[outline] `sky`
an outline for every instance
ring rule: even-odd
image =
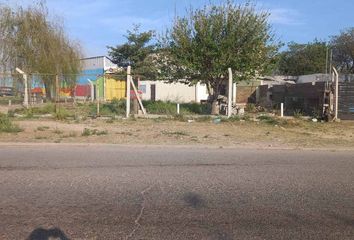
[[[131,29],[134,24],[141,24],[141,30],[155,30],[160,33],[171,25],[174,16],[179,15],[183,15],[190,6],[197,8],[209,3],[209,2],[220,3],[220,0],[46,0],[51,16],[62,20],[68,33],[69,37],[80,42],[87,57],[101,55],[107,55],[107,46],[114,46],[124,43],[127,30]],[[312,41],[316,38],[320,40],[328,40],[330,36],[336,35],[342,30],[350,27],[354,27],[354,0],[258,0],[260,1],[252,1],[257,5],[257,9],[269,11],[271,15],[269,20],[278,39],[284,43],[292,41],[300,43],[306,43]],[[33,4],[33,0],[0,0],[0,2],[21,5]],[[241,0],[236,2],[241,3],[245,2]]]

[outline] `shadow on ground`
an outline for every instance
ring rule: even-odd
[[[26,240],[50,240],[54,238],[54,239],[59,240],[70,240],[64,233],[63,231],[58,228],[54,228],[46,230],[46,229],[41,228],[37,228],[32,232]]]

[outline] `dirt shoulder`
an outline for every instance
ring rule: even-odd
[[[286,125],[281,125],[250,121],[222,122],[216,125],[213,121],[197,122],[178,121],[163,119],[109,120],[87,120],[82,122],[72,121],[58,121],[46,119],[26,119],[13,121],[24,130],[18,133],[0,133],[0,143],[35,143],[102,144],[141,145],[162,145],[195,146],[270,148],[308,148],[335,149],[354,149],[354,122],[328,123],[314,123],[302,120],[295,120]]]

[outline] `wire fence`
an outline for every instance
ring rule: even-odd
[[[64,74],[60,75],[48,73],[33,73],[24,75],[19,73],[0,73],[0,96],[5,96],[22,97],[25,95],[26,87],[32,101],[36,102],[41,101],[45,98],[51,98],[58,95],[61,98],[67,99],[74,98],[79,100],[125,98],[126,75],[121,74],[92,74],[88,73],[74,74]]]

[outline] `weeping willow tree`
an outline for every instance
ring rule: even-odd
[[[69,85],[74,85],[76,81],[76,76],[81,70],[80,62],[81,54],[81,48],[79,43],[71,40],[65,33],[63,25],[60,21],[50,20],[47,9],[44,3],[40,2],[39,4],[25,8],[23,7],[11,7],[4,5],[0,5],[0,63],[3,69],[14,71],[15,67],[19,67],[28,73],[35,74],[43,81],[46,89],[46,96],[52,99],[55,88],[55,75],[63,76],[62,79]]]

